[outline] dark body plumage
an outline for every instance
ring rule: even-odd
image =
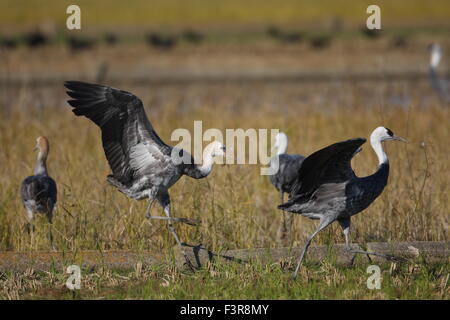
[[[39,175],[30,176],[25,179],[22,183],[20,191],[22,201],[24,205],[28,212],[46,214],[50,222],[54,206],[57,200],[57,189],[55,181],[50,177],[46,175],[39,174]]]
[[[366,139],[362,138],[351,139],[333,144],[318,151],[305,158],[293,183],[289,200],[277,207],[282,210],[300,214],[311,219],[320,219],[317,229],[307,240],[300,256],[294,276],[298,273],[302,260],[314,236],[333,222],[338,221],[342,227],[346,242],[346,249],[354,253],[375,254],[371,252],[351,250],[350,245],[349,234],[351,217],[367,208],[382,192],[387,184],[389,173],[389,163],[386,155],[383,150],[381,142],[389,140],[405,140],[394,135],[392,131],[384,127],[378,127],[371,133],[371,144],[379,160],[379,165],[377,170],[374,174],[360,178],[356,176],[351,166],[351,159],[359,152]]]
[[[286,193],[290,194],[294,183],[295,182],[299,171],[304,158],[302,155],[282,153],[272,157],[270,161],[271,169],[274,170],[278,169],[275,174],[269,175],[269,179],[272,185],[279,191],[281,203],[284,203],[284,194]],[[284,213],[279,227],[277,231],[277,238],[280,245],[285,246],[289,246],[291,239],[291,233],[293,222],[293,216],[289,213]],[[281,144],[282,150],[278,150],[278,152],[286,152],[287,148],[287,136],[282,133],[277,136],[277,140],[276,144],[279,149],[280,145],[280,140],[284,140]]]
[[[270,183],[281,193],[286,193],[290,194],[293,185],[296,179],[302,163],[305,157],[297,154],[280,154],[273,157],[278,157],[279,165],[278,171],[274,174],[269,176]],[[272,157],[271,162],[273,162]]]
[[[280,209],[300,214],[313,219],[321,219],[324,215],[335,220],[348,218],[366,208],[380,195],[387,183],[389,172],[389,163],[381,164],[376,172],[369,176],[360,178],[355,175],[349,163],[366,139],[360,138],[336,143],[314,153],[304,160],[293,187],[290,198],[286,203],[279,206]]]

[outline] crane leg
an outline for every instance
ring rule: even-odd
[[[300,268],[303,259],[306,252],[310,245],[312,240],[318,233],[329,225],[335,220],[331,218],[323,217],[320,221],[318,226],[316,230],[307,240],[302,251],[300,256],[295,270],[292,276],[292,280],[296,278]]]
[[[173,220],[170,213],[170,197],[168,193],[166,192],[162,192],[157,195],[157,199],[159,203],[163,208],[166,216],[167,216],[168,220],[168,228],[170,232],[171,232],[177,243],[181,252],[183,253],[186,263],[187,266],[192,270],[194,270],[194,268],[186,253],[185,248],[179,238],[172,223]]]
[[[375,252],[371,252],[360,250],[353,250],[350,246],[350,227],[351,223],[350,218],[346,218],[348,219],[340,219],[339,222],[343,230],[344,238],[345,236],[346,249],[348,252],[356,254],[364,254],[368,256],[373,255],[382,257],[388,260],[396,260],[396,258],[392,256],[388,255],[380,254]],[[370,261],[370,256],[369,259]]]
[[[30,248],[32,248],[34,244],[34,237],[35,227],[33,223],[32,223],[34,216],[34,215],[33,211],[29,208],[27,208],[26,218],[27,222],[26,221],[25,227],[26,231],[30,238]]]
[[[51,209],[51,212],[47,214],[47,218],[49,223],[49,235],[50,249],[53,251],[55,251],[55,249],[53,241],[53,232],[52,234],[53,222],[52,224],[53,215],[52,210],[54,209]]]
[[[294,218],[294,214],[288,212],[286,218],[286,223],[285,221],[286,226],[287,234],[286,240],[288,245],[290,245],[292,238],[292,229]]]
[[[154,199],[150,198],[149,197],[148,204],[145,217],[148,219],[151,219],[152,218],[151,213],[151,208],[154,202]]]
[[[147,208],[145,217],[148,219],[164,220],[168,220],[185,223],[186,224],[195,226],[200,224],[200,221],[198,220],[186,218],[176,218],[169,216],[164,217],[158,216],[152,216],[151,213],[151,208],[154,202],[154,199],[149,199],[149,202]]]
[[[34,215],[32,211],[32,210],[27,208],[27,212],[26,217],[27,223],[26,221],[25,228],[26,230],[29,235],[34,231],[35,227],[32,222]]]
[[[164,207],[164,211],[168,218],[169,218],[168,223],[168,228],[170,232],[171,232],[177,243],[181,252],[183,253],[187,266],[192,270],[194,270],[194,268],[186,253],[185,248],[181,242],[178,236],[172,223],[171,217],[170,214],[170,204],[168,204]]]
[[[283,211],[283,220],[278,230],[277,235],[279,241],[281,245],[285,246],[289,246],[291,244],[292,232],[292,228],[294,215],[293,214],[289,212]],[[280,193],[281,197],[280,196],[282,205],[284,202],[284,193],[282,192]]]

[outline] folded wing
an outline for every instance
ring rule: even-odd
[[[309,156],[303,161],[292,189],[291,196],[308,196],[312,194],[317,190],[319,186],[326,184],[337,184],[345,182],[355,177],[351,164],[351,160],[356,153],[360,151],[361,145],[365,143],[366,139],[362,138],[357,138],[336,143],[315,152]]]

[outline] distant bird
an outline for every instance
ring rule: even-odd
[[[26,218],[28,222],[27,226],[29,231],[34,229],[32,223],[35,213],[46,214],[49,223],[52,224],[54,206],[55,206],[57,199],[57,189],[55,181],[48,175],[46,163],[49,151],[49,143],[46,137],[41,136],[37,138],[37,143],[35,149],[39,151],[35,168],[34,175],[26,178],[22,183],[20,191],[22,202],[27,211]],[[50,228],[49,238],[51,247],[53,248],[53,236]]]
[[[27,45],[31,48],[34,48],[46,45],[49,41],[47,36],[43,33],[39,31],[34,31],[30,33],[25,35],[24,40]]]
[[[147,35],[147,43],[152,46],[163,50],[168,50],[173,48],[177,43],[177,39],[175,36],[158,34],[159,33],[151,33]]]
[[[107,76],[109,69],[109,64],[106,62],[104,61],[100,63],[97,70],[97,74],[95,78],[95,81],[98,82],[104,82],[104,81],[107,77]]]
[[[290,194],[293,185],[296,180],[299,171],[304,158],[302,155],[296,154],[286,154],[288,146],[288,138],[286,134],[280,131],[276,137],[274,146],[278,152],[270,161],[270,166],[275,173],[275,174],[268,176],[271,183],[280,193],[281,203],[284,203],[284,193]],[[293,216],[292,214],[283,213],[283,220],[277,234],[279,240],[285,245],[287,241],[287,236],[292,228]]]
[[[88,50],[93,48],[95,43],[94,44],[94,40],[86,38],[80,38],[73,36],[71,36],[67,38],[67,44],[72,53],[76,53],[81,51],[84,50]]]
[[[266,32],[268,36],[281,42],[288,43],[295,43],[300,42],[303,38],[303,34],[300,32],[290,31],[292,32],[286,32],[279,29],[278,27],[274,26],[270,26],[267,30]]]
[[[449,89],[450,83],[445,79],[439,76],[438,72],[438,68],[440,61],[442,57],[442,50],[439,44],[433,43],[430,48],[431,53],[430,60],[429,72],[431,84],[433,88],[438,94],[441,99],[445,102],[450,102],[450,94]]]
[[[361,29],[361,32],[368,38],[374,40],[378,39],[381,35],[382,34],[381,29],[368,29],[367,26],[363,26]]]
[[[357,177],[351,167],[351,158],[361,150],[361,145],[365,143],[366,139],[358,138],[335,143],[312,154],[305,159],[297,175],[297,179],[292,189],[290,199],[285,203],[278,206],[279,209],[300,214],[311,219],[319,219],[319,224],[315,232],[308,238],[302,251],[296,268],[293,277],[297,276],[303,258],[313,238],[322,230],[336,220],[340,223],[345,237],[346,249],[353,253],[361,253],[375,255],[380,255],[373,252],[357,251],[350,248],[349,230],[351,217],[367,208],[382,192],[388,181],[389,169],[389,162],[382,146],[382,141],[395,140],[406,141],[394,135],[392,131],[384,127],[378,127],[372,133],[370,139],[371,145],[378,158],[379,166],[376,172],[369,176],[361,178]]]
[[[323,35],[319,36],[316,36],[310,39],[310,44],[312,48],[317,49],[323,49],[330,46],[331,44],[332,39],[331,36],[327,35]]]
[[[183,32],[182,36],[184,40],[193,44],[199,44],[204,40],[204,36],[203,34],[199,32],[194,30],[188,29]]]
[[[408,38],[404,35],[398,35],[394,37],[391,42],[392,47],[397,48],[407,48],[408,46]]]
[[[12,37],[7,37],[3,36],[1,37],[0,38],[0,48],[10,49],[14,49],[17,48],[18,44],[18,40],[17,39]]]
[[[111,32],[106,32],[103,37],[106,44],[110,46],[117,44],[118,40],[118,39],[117,35]]]
[[[183,246],[171,222],[176,221],[194,225],[198,222],[190,219],[170,217],[170,200],[168,189],[173,185],[184,175],[197,179],[207,177],[212,169],[214,157],[223,156],[225,148],[220,142],[216,141],[208,145],[203,154],[203,166],[196,165],[192,156],[184,150],[172,147],[164,143],[155,131],[147,117],[141,100],[131,93],[107,86],[74,81],[68,81],[64,84],[68,90],[67,94],[74,99],[67,102],[73,107],[74,114],[78,116],[85,116],[101,128],[104,151],[112,172],[107,178],[108,182],[129,197],[137,200],[148,199],[147,218],[168,220],[169,229],[184,254]],[[155,199],[164,210],[166,217],[156,217],[150,215],[150,209]],[[185,253],[186,263],[191,263]]]

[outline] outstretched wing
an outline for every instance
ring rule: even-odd
[[[74,115],[87,117],[101,128],[103,146],[105,154],[114,176],[119,181],[124,184],[128,184],[135,176],[156,170],[167,161],[167,157],[171,152],[171,148],[162,141],[153,128],[146,115],[141,100],[131,93],[107,86],[74,81],[67,81],[64,86],[70,90],[66,93],[73,99],[67,101],[73,108]]]
[[[316,191],[319,186],[326,184],[338,184],[355,177],[355,175],[351,167],[351,160],[355,154],[360,151],[360,146],[365,143],[366,139],[362,138],[357,138],[336,143],[315,152],[306,158],[301,165],[297,178],[294,183],[291,194],[292,197],[299,195],[310,195]]]

